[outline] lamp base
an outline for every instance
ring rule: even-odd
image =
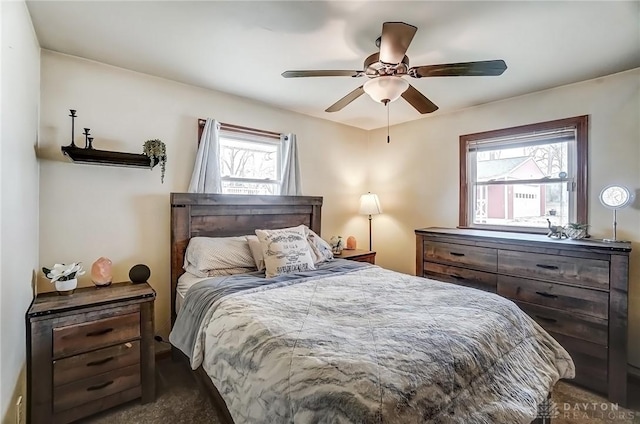
[[[613,239],[602,239],[603,242],[608,243],[629,243],[629,241]]]

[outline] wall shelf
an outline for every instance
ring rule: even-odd
[[[73,162],[89,164],[112,166],[133,167],[152,168],[159,162],[156,158],[151,166],[151,159],[147,156],[143,154],[128,153],[84,148],[69,145],[61,147],[63,154],[69,157]]]

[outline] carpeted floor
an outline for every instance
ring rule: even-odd
[[[81,422],[88,424],[151,424],[155,423],[170,424],[219,424],[220,421],[206,393],[196,381],[186,365],[181,362],[175,362],[167,358],[157,362],[157,398],[155,402],[144,405],[134,401],[94,416]],[[640,390],[633,388],[630,394],[631,405],[636,411],[622,408],[617,409],[602,397],[561,381],[556,386],[552,399],[555,412],[553,424],[601,424],[605,423],[626,424],[640,424]]]

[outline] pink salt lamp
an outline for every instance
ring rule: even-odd
[[[91,271],[91,279],[94,284],[99,287],[109,286],[112,282],[112,261],[109,259],[104,257],[100,257],[92,264]]]
[[[356,249],[356,238],[353,236],[349,236],[347,239],[346,245],[346,249],[348,250],[352,250]]]

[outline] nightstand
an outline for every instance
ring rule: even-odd
[[[349,250],[343,249],[340,255],[334,255],[334,258],[341,259],[345,259],[363,262],[367,262],[375,265],[375,260],[376,252],[367,250],[355,249]]]
[[[78,289],[71,295],[64,296],[53,293],[39,294],[33,301],[26,315],[27,343],[27,422],[34,424],[47,423],[64,424],[140,397],[143,403],[155,400],[154,313],[155,292],[147,283],[135,284],[127,282],[114,284],[104,288],[91,287]]]

